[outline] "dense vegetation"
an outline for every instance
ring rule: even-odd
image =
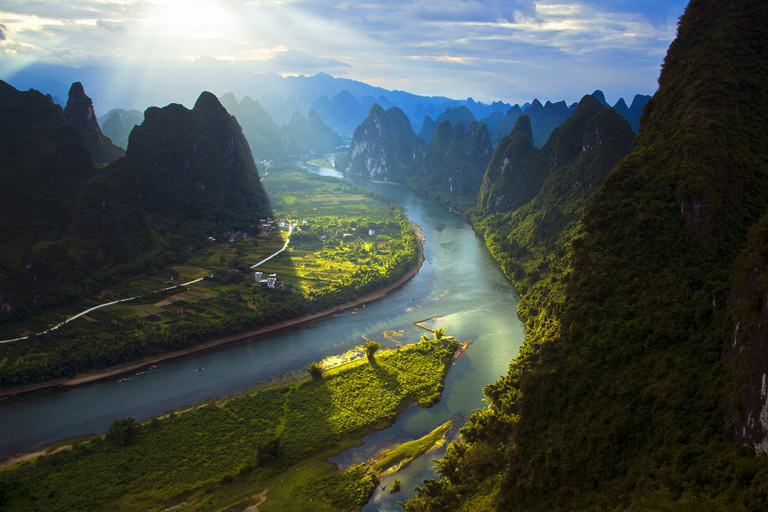
[[[764,288],[765,222],[758,224],[768,205],[767,154],[768,112],[768,11],[759,3],[692,0],[664,63],[657,94],[646,106],[635,150],[611,171],[582,216],[583,235],[555,243],[553,257],[572,251],[565,274],[557,264],[536,275],[520,260],[518,280],[532,282],[523,292],[523,303],[537,301],[537,289],[559,291],[560,301],[521,311],[530,326],[533,315],[553,317],[549,329],[530,329],[523,349],[505,377],[485,389],[490,406],[474,414],[462,430],[463,442],[452,446],[438,465],[440,480],[427,481],[408,510],[765,510],[768,506],[768,461],[763,453],[765,436],[754,420],[764,412],[762,401],[748,403],[743,395],[765,397],[760,378],[765,371],[764,342],[757,319],[765,309],[757,293]],[[730,363],[731,373],[721,359],[725,346],[745,355]],[[742,427],[750,426],[756,437],[744,439]],[[501,247],[507,258],[519,258],[516,251]]]
[[[60,107],[36,91],[20,92],[3,83],[0,89],[0,107],[3,153],[0,169],[4,185],[0,197],[5,209],[0,226],[0,326],[5,331],[14,330],[15,323],[49,310],[64,307],[89,298],[114,281],[160,270],[170,263],[187,257],[190,251],[203,245],[210,231],[245,228],[271,211],[248,146],[237,123],[210,93],[202,93],[193,111],[178,105],[148,109],[144,122],[133,130],[127,155],[105,167],[95,168],[82,132],[98,139],[98,125],[90,115],[91,103],[76,83],[67,113],[72,122],[91,120],[79,129],[69,122]]]
[[[354,185],[334,179],[315,177],[288,168],[273,171],[267,179],[275,205],[298,224],[287,251],[257,269],[265,274],[276,273],[285,286],[278,289],[256,288],[250,266],[283,247],[280,232],[229,242],[230,233],[216,234],[219,240],[208,244],[183,262],[162,270],[163,279],[148,277],[114,285],[100,294],[100,303],[145,293],[137,300],[96,311],[45,335],[0,345],[0,387],[10,387],[63,377],[195,346],[225,336],[233,335],[324,310],[369,294],[399,279],[418,264],[420,244],[408,220],[393,205]],[[158,294],[150,292],[211,274],[211,279]]]
[[[463,210],[473,205],[476,201],[483,175],[493,152],[493,148],[487,127],[472,120],[465,129],[464,121],[459,121],[454,125],[447,119],[439,122],[430,140],[424,147],[423,156],[414,170],[405,177],[405,183],[412,189],[436,199],[450,206]]]
[[[372,430],[388,426],[408,404],[439,396],[457,343],[431,339],[378,354],[374,362],[363,359],[326,371],[322,379],[308,379],[207,404],[137,425],[132,419],[116,420],[103,439],[97,438],[64,451],[0,471],[0,506],[7,510],[161,510],[173,507],[178,510],[215,510],[269,488],[265,510],[358,510],[367,501],[378,482],[378,471],[371,465],[358,465],[338,474],[319,461],[335,451],[348,447]],[[296,474],[302,475],[303,481],[296,482]]]
[[[517,310],[526,323],[526,331],[529,341],[543,339],[557,330],[570,270],[571,240],[582,234],[580,219],[585,206],[615,164],[633,148],[634,135],[629,125],[615,110],[603,107],[592,95],[583,98],[572,116],[554,132],[544,148],[514,153],[514,142],[506,146],[500,144],[493,160],[498,161],[500,154],[520,165],[528,165],[541,188],[525,191],[526,175],[517,174],[506,183],[497,176],[494,189],[508,197],[535,195],[533,199],[516,209],[506,212],[495,212],[478,208],[470,213],[476,230],[482,235],[489,250],[521,297]],[[485,180],[492,180],[493,167],[489,166]],[[528,133],[527,148],[533,147]],[[581,150],[564,151],[569,147]]]

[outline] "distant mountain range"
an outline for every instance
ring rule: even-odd
[[[288,76],[266,73],[250,73],[223,66],[206,78],[207,88],[221,95],[232,93],[237,98],[250,97],[257,101],[278,126],[289,125],[295,111],[308,118],[311,110],[315,111],[327,126],[348,140],[358,125],[362,123],[374,102],[385,109],[397,106],[411,121],[413,130],[428,139],[434,128],[422,129],[426,116],[435,121],[449,108],[465,107],[473,115],[472,119],[464,118],[465,126],[473,119],[487,123],[494,144],[510,131],[515,122],[514,114],[520,115],[529,108],[545,110],[541,128],[537,119],[539,114],[530,112],[536,146],[542,146],[552,128],[563,121],[574,107],[563,102],[540,102],[534,99],[531,104],[513,105],[498,101],[488,104],[476,101],[472,98],[460,100],[439,96],[424,96],[372,86],[361,82],[320,73],[313,76]],[[152,88],[115,86],[115,69],[89,67],[76,69],[37,63],[29,66],[6,80],[19,89],[33,88],[50,94],[55,98],[64,98],[71,83],[77,81],[87,84],[94,91],[97,104],[123,108],[127,111],[143,109],[151,105],[164,105],[171,102],[193,102],[200,90],[192,85],[199,82],[198,69],[183,67],[173,71],[165,70],[153,77]],[[635,129],[642,106],[649,96],[636,96],[629,108],[622,98],[615,105],[618,111],[628,119]],[[117,143],[126,139],[110,129],[106,132]],[[497,129],[512,108],[514,116]],[[137,76],[144,76],[148,70],[136,70]],[[102,116],[100,124],[105,125],[106,118]],[[597,97],[605,101],[601,92]],[[123,71],[130,76],[131,71]]]
[[[298,110],[294,110],[289,122],[279,128],[270,115],[258,102],[246,96],[238,103],[233,93],[227,93],[219,99],[231,115],[235,116],[242,125],[244,133],[257,159],[297,158],[324,154],[342,145],[342,138],[327,126],[315,110],[310,110],[308,118],[301,114]]]
[[[430,116],[425,117],[421,132],[416,137],[410,125],[406,126],[407,117],[403,111],[395,107],[385,110],[378,103],[372,106],[367,117],[354,132],[347,157],[337,159],[337,167],[342,171],[366,177],[404,183],[449,205],[466,209],[479,202],[483,209],[514,209],[529,201],[546,176],[538,170],[542,152],[536,148],[553,145],[559,153],[554,156],[561,163],[572,155],[559,154],[566,150],[561,142],[552,139],[551,135],[578,110],[578,104],[568,107],[565,102],[541,104],[537,99],[531,105],[510,107],[504,115],[497,111],[478,123],[467,105],[446,108],[434,122]],[[488,178],[481,194],[480,185],[493,153],[494,159],[489,169],[500,174]],[[606,106],[603,93],[598,90],[588,97],[602,107]],[[638,95],[633,102],[634,112],[639,112],[648,99]],[[500,192],[511,187],[510,182],[515,184],[513,193]],[[615,109],[611,110],[631,124],[632,119],[626,119]],[[570,152],[582,150],[574,146]],[[534,189],[527,186],[535,183]]]

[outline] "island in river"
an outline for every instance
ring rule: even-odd
[[[337,472],[326,458],[358,444],[363,435],[390,425],[408,404],[416,402],[426,408],[440,400],[445,376],[460,345],[455,340],[440,337],[442,330],[433,337],[424,336],[419,342],[325,370],[319,378],[304,378],[287,384],[213,401],[139,423],[130,418],[115,420],[106,434],[77,444],[70,449],[15,464],[0,471],[0,486],[3,503],[17,510],[61,509],[100,510],[216,509],[233,504],[238,511],[266,498],[264,510],[322,510],[359,509],[366,503],[379,483],[379,475],[392,464],[361,463]],[[423,446],[407,457],[417,457],[429,448],[424,441]]]

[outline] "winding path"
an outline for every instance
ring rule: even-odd
[[[0,344],[23,340],[27,339],[31,336],[43,335],[85,315],[99,309],[120,303],[134,300],[142,295],[132,297],[118,300],[94,306],[66,319],[62,322],[42,332],[17,338],[5,340],[0,340]],[[266,258],[251,266],[250,268],[255,268],[270,260],[287,249],[293,229],[293,224],[290,219],[287,219],[289,228],[288,234],[285,242],[282,248]],[[202,281],[209,275],[200,278],[186,282],[181,284],[168,287],[145,294],[157,293],[183,287]]]

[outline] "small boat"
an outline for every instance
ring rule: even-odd
[[[149,367],[150,370],[158,368],[157,367],[157,365],[153,365]]]
[[[200,372],[204,370],[204,368],[203,367],[199,367],[195,370],[198,372]]]
[[[122,378],[118,380],[118,383],[122,383],[127,381],[129,379],[125,378]]]

